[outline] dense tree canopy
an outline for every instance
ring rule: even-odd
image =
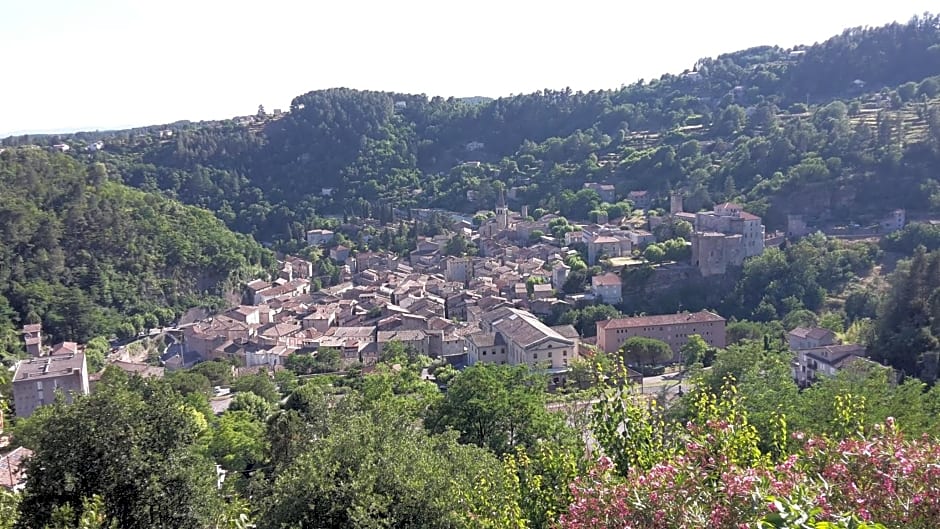
[[[940,355],[940,251],[928,252],[919,246],[911,260],[904,262],[890,278],[891,289],[880,310],[877,322],[877,338],[872,348],[873,357],[883,361],[907,374],[919,376],[925,380],[933,381],[937,378]]]
[[[27,439],[35,453],[28,463],[29,485],[21,501],[18,528],[44,527],[55,508],[68,505],[75,509],[98,494],[107,506],[107,516],[122,528],[203,528],[216,513],[218,505],[214,490],[216,475],[212,462],[198,451],[197,440],[206,427],[205,419],[163,386],[119,381],[98,385],[94,394],[69,405],[57,403],[29,420],[38,422],[30,429],[36,432],[35,439]]]
[[[620,350],[625,362],[634,365],[652,365],[661,364],[668,361],[673,357],[673,353],[668,344],[659,340],[637,336],[626,339]]]
[[[175,314],[195,305],[215,305],[253,271],[271,265],[271,255],[247,237],[230,232],[208,212],[125,187],[62,154],[51,155],[36,149],[9,149],[0,154],[0,213],[3,227],[0,239],[0,328],[5,332],[32,319],[43,322],[43,330],[55,340],[88,341],[96,336],[112,334],[128,323],[135,334],[149,320],[170,324]],[[17,343],[2,342],[8,349]]]
[[[512,500],[510,476],[504,473],[498,458],[481,448],[457,444],[453,437],[431,435],[400,417],[377,413],[338,418],[334,433],[315,443],[278,476],[266,509],[259,518],[259,527],[270,528],[311,526],[338,529],[351,527],[440,528],[474,527],[472,516],[486,513],[468,512],[469,505],[459,499],[465,495],[483,491],[475,487],[478,479],[492,480],[488,485],[511,494],[502,498],[492,497],[489,501]]]
[[[547,382],[543,376],[530,372],[527,366],[508,366],[480,364],[464,370],[451,382],[444,397],[429,413],[426,424],[433,431],[456,430],[460,435],[459,439],[463,442],[485,447],[500,455],[511,452],[517,447],[532,447],[540,440],[550,439],[566,443],[571,441],[571,433],[563,423],[560,417],[547,411],[545,407],[545,389]]]

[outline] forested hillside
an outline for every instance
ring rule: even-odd
[[[210,213],[112,182],[103,163],[95,163],[88,167],[67,156],[36,149],[7,149],[0,154],[0,320],[4,350],[16,350],[23,341],[15,332],[22,323],[42,321],[44,330],[56,340],[86,341],[96,335],[133,334],[149,326],[172,322],[179,312],[192,306],[216,303],[248,273],[271,262],[269,253],[248,237],[232,233]]]
[[[515,204],[561,210],[586,181],[615,183],[620,193],[646,188],[662,197],[672,188],[686,191],[688,210],[736,199],[765,217],[770,228],[781,228],[788,213],[802,213],[821,220],[866,220],[898,206],[915,211],[940,211],[940,183],[933,168],[940,159],[940,18],[926,14],[905,24],[853,29],[820,44],[792,49],[761,47],[700,60],[684,73],[588,93],[554,90],[497,99],[460,99],[338,89],[311,92],[294,98],[289,112],[275,116],[261,112],[256,118],[194,124],[189,122],[116,133],[85,133],[69,137],[9,138],[6,144],[104,140],[104,150],[93,155],[129,184],[214,210],[230,227],[272,242],[294,239],[325,215],[383,216],[389,206],[441,207],[469,212],[493,206],[496,181],[514,189]],[[587,192],[586,208],[604,208],[597,196]]]

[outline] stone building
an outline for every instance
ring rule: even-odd
[[[598,275],[592,277],[592,292],[597,300],[599,300],[603,303],[614,305],[621,303],[622,299],[622,281],[619,275],[609,272],[604,274]]]
[[[28,324],[24,326],[23,331],[26,348],[27,353],[32,357],[37,357],[42,355],[42,324]]]
[[[603,258],[621,257],[631,255],[633,244],[632,240],[628,237],[627,233],[620,230],[613,231],[609,230],[599,231],[595,232],[584,232],[588,251],[588,264],[593,265]]]
[[[571,268],[562,261],[557,261],[552,268],[551,283],[554,288],[555,289],[560,291],[563,287],[566,281]]]
[[[584,189],[591,189],[595,191],[603,202],[612,203],[616,202],[616,189],[614,185],[594,182],[588,182],[583,185]]]
[[[447,281],[453,282],[466,283],[472,276],[472,258],[468,257],[448,257],[445,262],[445,267],[444,276]]]
[[[478,362],[517,365],[527,365],[534,368],[546,369],[552,377],[552,383],[557,384],[562,382],[570,364],[579,357],[580,337],[571,325],[549,327],[528,311],[510,307],[503,307],[483,314],[479,325],[481,331],[467,336],[466,341],[469,363],[473,364]]]
[[[703,276],[724,274],[730,266],[741,266],[746,258],[762,254],[764,247],[765,228],[760,217],[746,212],[738,205],[730,203],[715,205],[713,212],[702,212],[696,214],[692,244],[692,264],[698,268]]]

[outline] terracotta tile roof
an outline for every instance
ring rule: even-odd
[[[572,325],[568,324],[569,325],[561,325],[553,326],[550,328],[565,338],[573,339],[581,337],[580,336],[577,331]]]
[[[425,332],[420,330],[393,330],[391,331],[378,331],[377,338],[377,342],[401,341],[406,342],[410,342],[424,340],[427,336]]]
[[[8,454],[0,458],[0,487],[11,489],[20,485],[25,481],[25,463],[28,458],[32,456],[33,452],[27,448],[19,447]]]
[[[802,327],[797,327],[787,333],[798,338],[807,338],[817,340],[824,339],[828,337],[834,337],[834,333],[828,329],[816,327],[812,328]]]
[[[597,286],[617,286],[622,284],[621,278],[617,275],[609,272],[604,274],[592,277],[592,285]]]
[[[558,331],[547,326],[529,312],[513,308],[502,308],[484,315],[484,319],[490,321],[493,328],[497,333],[503,335],[505,339],[526,348],[547,339],[556,340],[562,342],[571,342],[570,338],[563,337]]]
[[[157,378],[163,378],[166,368],[151,366],[147,364],[121,361],[115,361],[110,364],[126,372],[133,374],[138,374],[144,378],[154,377]]]
[[[477,347],[491,347],[497,345],[505,345],[502,335],[494,333],[476,332],[468,335],[467,338]]]
[[[64,355],[76,353],[79,351],[79,345],[75,342],[62,342],[62,343],[55,345],[49,355]]]
[[[848,344],[844,345],[834,345],[811,349],[803,352],[807,357],[813,359],[822,364],[828,364],[832,366],[837,367],[845,363],[850,357],[863,358],[866,352],[865,347],[855,344]]]
[[[694,313],[685,313],[645,316],[614,319],[598,322],[598,329],[620,329],[651,326],[657,326],[693,323],[724,322],[725,318],[708,311],[702,311]]]

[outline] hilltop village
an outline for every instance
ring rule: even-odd
[[[725,318],[711,310],[603,319],[580,331],[571,324],[545,324],[563,311],[600,304],[621,306],[631,291],[623,279],[631,268],[645,266],[665,282],[719,277],[785,239],[784,233],[767,233],[761,219],[732,203],[718,204],[711,211],[685,212],[681,193],[668,197],[669,211],[656,215],[650,207],[654,198],[644,191],[629,192],[628,199],[639,207],[629,216],[573,224],[553,213],[532,218],[524,205],[519,212],[511,211],[502,190],[492,212],[480,212],[473,220],[448,212],[424,210],[402,212],[401,226],[434,216],[451,222],[440,236],[420,237],[407,259],[390,252],[353,251],[339,241],[355,235],[353,225],[308,230],[305,242],[338,265],[338,284],[321,288],[312,261],[287,254],[278,260],[278,275],[250,281],[244,287],[242,302],[218,314],[188,315],[173,327],[151,330],[149,334],[165,336],[165,347],[146,361],[121,344],[112,349],[107,362],[130,373],[162,377],[165,371],[189,368],[203,361],[222,360],[231,364],[236,375],[276,371],[287,367],[304,372],[345,372],[351,369],[371,370],[390,347],[425,356],[458,369],[478,363],[525,365],[548,375],[550,387],[565,386],[573,363],[599,352],[618,353],[630,337],[652,338],[668,344],[673,356],[662,363],[680,363],[682,347],[696,334],[712,349],[727,346]],[[28,416],[62,390],[68,396],[89,393],[100,373],[90,373],[81,344],[69,342],[44,347],[41,324],[25,326],[23,333],[29,358],[17,364],[13,381],[16,415]],[[831,375],[850,362],[864,359],[865,347],[842,343],[827,329],[798,327],[788,333],[795,382],[810,385],[818,372]],[[892,213],[880,228],[887,232],[903,228],[903,211]],[[612,202],[617,199],[613,186],[589,183],[588,187]],[[805,223],[791,218],[792,237],[806,232]],[[670,255],[659,255],[649,249],[666,247]]]

